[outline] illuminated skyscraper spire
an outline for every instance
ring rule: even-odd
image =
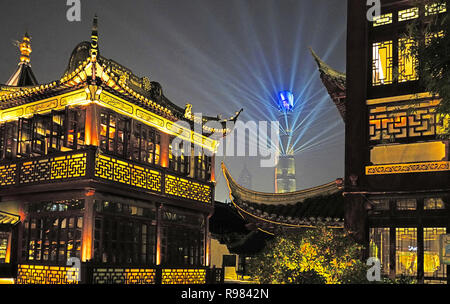
[[[291,125],[292,121],[292,113],[294,109],[294,94],[290,91],[282,91],[278,93],[278,104],[280,113],[279,117],[280,125],[280,146],[281,146],[278,164],[275,170],[275,193],[284,193],[296,191],[296,181],[295,162],[294,151],[292,141],[292,130],[294,126]]]

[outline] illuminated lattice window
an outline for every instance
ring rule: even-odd
[[[383,15],[377,16],[373,18],[373,27],[383,26],[384,25],[391,24],[393,21],[393,15],[392,13],[388,13]]]
[[[4,263],[6,262],[7,254],[8,247],[9,233],[5,232],[0,232],[0,264]]]
[[[22,241],[22,260],[27,261],[52,262],[65,264],[70,257],[81,257],[81,233],[83,226],[83,219],[82,215],[74,216],[61,212],[34,212],[29,214],[24,224],[24,235]]]
[[[174,171],[180,173],[187,176],[190,172],[190,149],[191,149],[190,145],[182,141],[179,142],[179,138],[173,136],[170,138],[169,151],[169,168]]]
[[[424,228],[424,273],[425,277],[445,279],[447,278],[447,274],[446,270],[447,266],[443,264],[441,264],[439,256],[439,248],[440,236],[446,234],[446,228]]]
[[[132,159],[136,161],[150,163],[159,165],[160,161],[160,136],[158,132],[154,129],[143,124],[133,121],[133,128],[131,144],[131,155]]]
[[[396,275],[415,276],[417,275],[417,255],[418,251],[417,242],[417,228],[396,228]]]
[[[210,156],[206,155],[204,151],[201,151],[201,154],[194,157],[194,178],[203,180],[208,181],[211,177],[211,165],[212,159]]]
[[[404,38],[399,39],[398,55],[399,59],[398,68],[398,81],[401,82],[411,81],[418,80],[417,68],[418,62],[417,58],[414,54],[414,47],[418,44],[412,39]]]
[[[130,128],[131,120],[121,115],[111,112],[102,112],[100,115],[100,147],[102,151],[111,154],[117,155],[122,157],[126,157],[130,134]]]
[[[397,210],[406,211],[411,211],[416,210],[417,206],[417,203],[415,199],[400,199],[402,200],[398,200],[396,203]]]
[[[390,256],[390,228],[370,228],[370,243],[369,245],[370,257],[374,257],[378,259],[381,263],[382,271],[385,274],[389,274]]]
[[[155,210],[148,208],[142,208],[116,202],[106,201],[96,201],[95,204],[96,213],[94,229],[94,262],[114,264],[130,264],[153,265],[156,261],[156,224],[154,218]]]
[[[436,210],[445,209],[445,205],[444,201],[440,198],[426,198],[424,201],[424,210]]]
[[[373,200],[372,202],[374,211],[375,210],[384,211],[389,210],[390,206],[389,201],[388,199],[384,199],[380,200]]]
[[[393,80],[393,45],[392,41],[386,41],[384,42],[378,42],[373,44],[372,51],[372,85],[375,86],[390,84],[392,84]]]
[[[436,101],[424,102],[420,104],[410,105],[406,104],[387,106],[375,106],[370,108],[369,123],[369,133],[371,141],[384,142],[392,142],[404,140],[408,138],[430,136],[435,136],[441,127],[441,123],[436,112],[436,106],[440,103],[437,99]]]
[[[443,3],[436,3],[428,5],[425,6],[425,16],[428,16],[437,14],[444,13],[447,11],[445,2],[441,2]]]
[[[164,208],[162,215],[161,242],[161,263],[169,265],[176,265],[195,266],[203,264],[204,252],[204,242],[205,232],[204,217],[201,215],[184,212],[170,208]]]
[[[405,21],[415,19],[419,17],[419,9],[418,7],[415,7],[403,10],[402,10],[398,12],[398,20],[401,21]]]
[[[71,149],[75,150],[79,147],[85,145],[85,120],[86,110],[84,109],[72,108],[68,108],[65,114],[65,121],[66,127],[64,141],[64,146]]]
[[[17,142],[16,143],[17,133],[17,122],[8,122],[0,125],[0,159],[9,159],[13,158],[16,152],[16,148]]]

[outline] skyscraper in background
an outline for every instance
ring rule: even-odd
[[[294,106],[294,96],[292,92],[288,91],[283,91],[278,93],[278,104],[280,112],[279,118],[280,124],[280,151],[279,160],[275,170],[275,193],[284,193],[296,191],[296,179],[294,150],[292,144],[292,128],[291,124],[292,120],[292,113]]]

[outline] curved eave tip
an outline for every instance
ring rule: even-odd
[[[233,120],[234,121],[236,121],[240,115],[243,111],[243,108],[241,108],[240,111],[236,112],[236,114]]]

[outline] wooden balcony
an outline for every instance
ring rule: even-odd
[[[211,268],[203,266],[194,267],[188,266],[174,267],[129,265],[114,266],[102,265],[96,265],[89,263],[82,263],[77,267],[72,267],[56,265],[46,265],[24,264],[18,265],[17,274],[15,283],[20,284],[147,284],[212,284],[223,283],[223,272],[221,268]]]
[[[151,166],[127,160],[114,156],[103,154],[95,147],[89,147],[82,150],[56,153],[40,157],[28,158],[19,158],[12,161],[5,161],[0,163],[0,196],[22,189],[27,186],[72,182],[86,180],[110,183],[112,186],[117,185],[128,187],[134,190],[153,193],[159,195],[209,204],[212,204],[214,197],[214,184],[210,182],[204,182],[180,175],[165,168]]]

